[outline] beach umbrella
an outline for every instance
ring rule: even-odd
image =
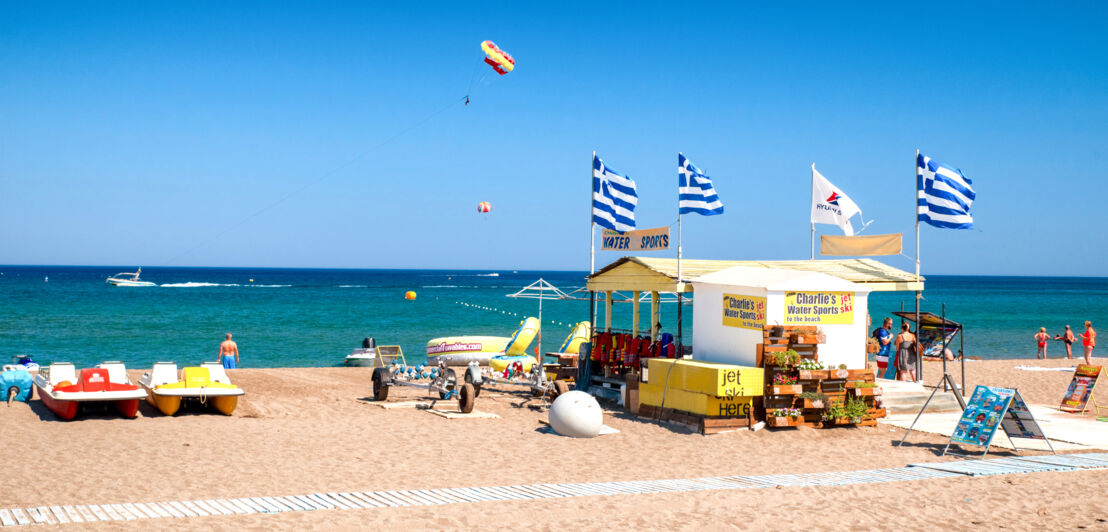
[[[542,302],[545,300],[554,300],[571,299],[567,294],[553,285],[541,278],[539,280],[527,286],[515,293],[507,295],[507,297],[529,299],[537,299],[539,303],[539,313],[538,317],[539,325],[539,329],[537,334],[536,359],[542,372],[543,357],[541,349],[542,336],[541,332],[542,324]]]

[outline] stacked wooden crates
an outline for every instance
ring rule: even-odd
[[[818,345],[825,342],[825,336],[814,326],[765,326],[763,333],[763,343],[759,347],[759,363],[765,370],[765,391],[762,408],[756,413],[765,419],[769,427],[792,427],[796,426],[825,427],[852,425],[868,426],[876,424],[876,419],[884,417],[885,411],[880,406],[880,389],[875,387],[873,370],[867,369],[831,369],[807,370],[796,367],[804,361],[819,362]],[[828,409],[836,405],[845,405],[848,397],[865,402],[866,412],[856,424],[852,418],[825,419]],[[797,360],[784,364],[775,364],[775,356],[791,350],[797,353]],[[800,397],[806,392],[823,395],[825,399],[811,399]],[[791,415],[772,415],[783,410],[791,411]],[[774,379],[794,381],[795,383],[777,383]]]

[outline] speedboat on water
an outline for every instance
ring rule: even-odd
[[[39,397],[46,406],[63,420],[72,420],[77,414],[81,405],[92,403],[112,403],[125,418],[136,418],[140,399],[146,397],[147,393],[129,380],[123,362],[105,362],[94,368],[75,369],[72,363],[55,362],[39,372],[34,381]]]
[[[106,283],[116,286],[137,287],[156,286],[156,284],[152,282],[142,281],[139,279],[141,272],[141,267],[135,272],[124,272],[118,273],[106,279]]]
[[[139,383],[148,393],[147,400],[165,415],[173,416],[180,408],[183,401],[196,401],[204,405],[210,405],[219,412],[225,415],[231,415],[237,404],[238,397],[245,394],[243,389],[231,383],[220,363],[205,363],[198,367],[184,367],[179,378],[176,364],[172,362],[156,362],[149,373],[144,374]]]

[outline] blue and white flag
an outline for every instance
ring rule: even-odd
[[[928,223],[936,227],[956,229],[971,229],[973,220],[969,211],[975,196],[970,179],[964,176],[960,170],[944,165],[919,153],[917,157],[917,186],[918,200],[917,205],[918,221]]]
[[[636,185],[631,178],[621,175],[605,165],[601,159],[594,152],[593,167],[593,222],[601,227],[621,232],[635,230],[634,208],[637,204],[637,198]]]
[[[679,214],[695,213],[707,216],[723,214],[724,210],[723,206],[717,195],[710,177],[706,176],[683,155],[679,153],[679,166],[678,170],[679,184]]]

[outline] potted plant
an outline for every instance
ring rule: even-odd
[[[771,410],[767,414],[767,421],[769,425],[776,427],[794,426],[799,424],[802,414],[801,410],[794,408],[780,408]]]
[[[856,382],[852,383],[848,383],[848,387],[853,388],[855,396],[875,396],[881,394],[881,390],[875,383],[865,382]]]
[[[795,377],[787,373],[775,373],[773,378],[772,395],[783,395],[798,394],[802,392],[802,388]]]
[[[860,423],[868,412],[869,406],[863,401],[848,397],[848,398],[844,406],[846,417],[854,424]]]
[[[817,361],[805,359],[800,361],[797,366],[799,373],[799,378],[802,380],[819,380],[826,379],[829,373],[825,370],[823,365]]]
[[[802,392],[799,396],[804,402],[804,408],[824,409],[827,402],[827,395],[817,392]]]

